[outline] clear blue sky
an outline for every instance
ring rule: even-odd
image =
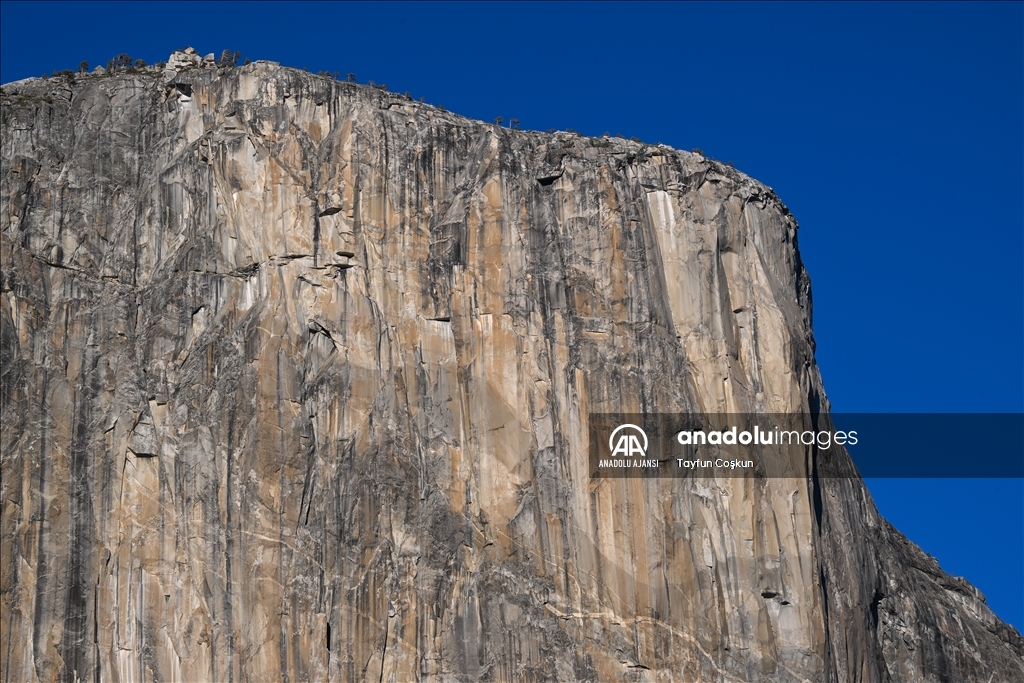
[[[518,118],[525,129],[572,128],[585,134],[618,133],[685,149],[698,147],[773,187],[801,223],[799,241],[813,284],[818,358],[834,410],[852,412],[1018,412],[1024,409],[1024,14],[1021,3],[570,4],[86,3],[4,3],[0,25],[0,76],[4,82],[76,66],[84,59],[97,66],[122,51],[155,63],[186,44],[218,55],[223,48],[313,71],[354,72],[360,82],[374,80],[464,115],[485,120]],[[868,483],[882,512],[951,572],[975,582],[1001,617],[1024,630],[1024,481],[990,480],[873,480]]]

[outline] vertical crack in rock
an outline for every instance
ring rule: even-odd
[[[264,62],[222,70],[184,51],[163,71],[80,77],[56,98],[57,81],[29,80],[3,86],[0,173],[0,340],[3,413],[0,419],[0,633],[3,681],[146,680],[226,681],[393,680],[979,681],[1024,679],[1023,639],[993,615],[976,589],[950,576],[879,517],[860,479],[826,477],[814,457],[790,479],[590,479],[587,461],[587,415],[594,412],[829,413],[813,350],[810,283],[797,249],[797,223],[769,188],[704,156],[621,140],[511,130],[465,119],[378,89],[332,81]]]

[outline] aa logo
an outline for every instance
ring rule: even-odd
[[[609,448],[612,449],[611,456],[615,457],[617,455],[629,458],[637,457],[644,458],[648,447],[648,439],[646,433],[638,426],[631,424],[624,424],[613,430],[609,439]]]

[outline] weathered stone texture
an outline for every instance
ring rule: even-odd
[[[702,156],[622,140],[514,131],[465,119],[385,92],[259,62],[235,69],[215,69],[196,58],[173,59],[165,72],[86,77],[73,84],[33,80],[4,87],[2,138],[2,546],[0,590],[2,681],[609,680],[692,681],[1008,681],[1024,679],[1024,641],[993,616],[974,587],[950,576],[879,517],[860,479],[823,479],[812,456],[802,477],[764,480],[589,480],[586,417],[592,411],[827,412],[811,331],[810,285],[796,246],[797,223],[768,187]]]

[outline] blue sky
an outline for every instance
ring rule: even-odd
[[[525,129],[571,128],[588,135],[619,133],[684,149],[699,148],[773,187],[801,223],[799,242],[813,285],[817,355],[833,410],[851,412],[1018,412],[1024,409],[1024,5],[1019,3],[559,4],[99,3],[4,3],[0,25],[0,76],[3,82],[106,60],[121,52],[155,63],[186,44],[218,55],[223,48],[313,71],[349,72],[477,119],[518,118]],[[951,571],[977,584],[999,616],[1024,630],[1024,483],[1020,480],[945,480],[870,480],[869,485],[883,514]]]

